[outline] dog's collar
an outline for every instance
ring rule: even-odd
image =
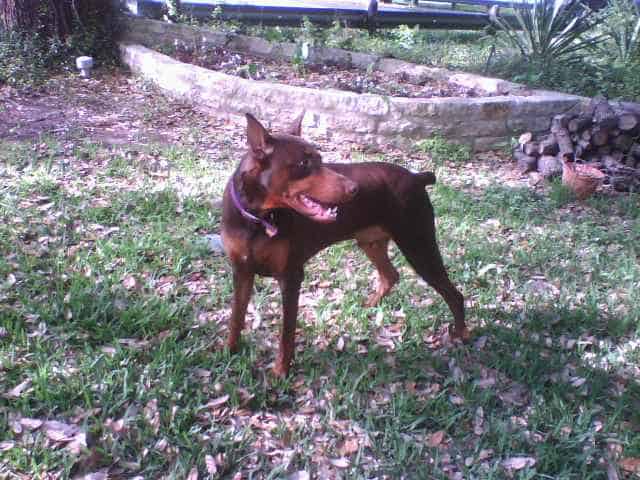
[[[266,234],[270,237],[274,237],[279,232],[276,226],[270,223],[265,220],[254,215],[244,208],[240,199],[238,195],[235,187],[233,177],[230,182],[230,194],[234,205],[238,210],[243,217],[248,220],[254,223],[259,224],[263,226]]]

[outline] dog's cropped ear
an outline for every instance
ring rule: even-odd
[[[258,120],[250,114],[246,112],[247,126],[247,137],[248,143],[256,160],[261,161],[265,159],[273,152],[274,148],[271,136]]]
[[[286,132],[287,133],[294,136],[300,137],[301,135],[302,122],[304,118],[305,114],[305,111],[301,111],[303,112],[297,117],[296,118],[289,127]]]

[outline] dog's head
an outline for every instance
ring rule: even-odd
[[[323,222],[330,222],[335,220],[337,216],[338,206],[352,199],[357,192],[357,184],[346,177],[335,172],[329,168],[323,166],[321,156],[315,147],[300,137],[302,116],[296,120],[287,133],[273,134],[267,131],[260,122],[247,113],[247,136],[249,151],[242,163],[241,170],[244,179],[250,181],[258,191],[261,202],[260,209],[265,210],[280,208],[290,208],[316,221]]]

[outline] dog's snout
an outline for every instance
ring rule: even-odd
[[[358,190],[358,184],[352,181],[349,181],[346,186],[346,192],[350,197],[354,197]]]

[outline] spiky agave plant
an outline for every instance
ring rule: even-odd
[[[535,0],[522,4],[512,4],[514,14],[511,20],[494,14],[490,15],[491,20],[501,32],[508,45],[519,51],[523,58],[529,62],[545,67],[556,61],[574,58],[579,51],[592,47],[603,40],[604,35],[588,35],[599,21],[598,16],[584,4],[577,0]]]
[[[615,59],[621,64],[626,64],[635,54],[639,53],[640,45],[640,11],[639,4],[632,0],[609,0],[606,7],[599,14],[602,24],[602,31],[612,40],[616,47],[617,54]]]

